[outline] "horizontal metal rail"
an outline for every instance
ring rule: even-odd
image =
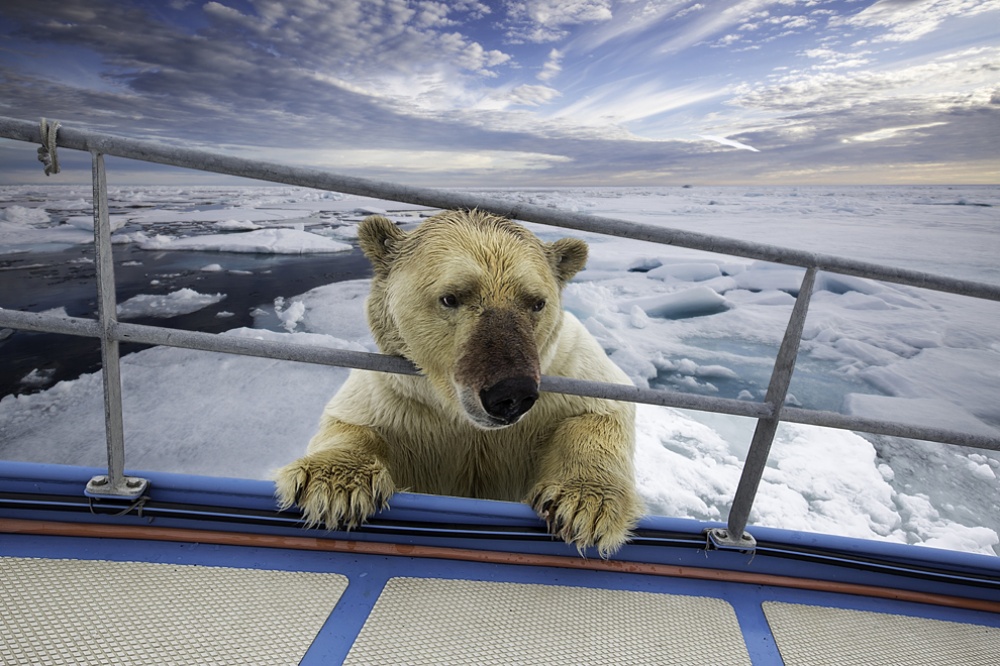
[[[1000,302],[1000,286],[693,232],[599,216],[572,213],[463,193],[402,185],[241,158],[69,128],[59,128],[55,145],[91,152],[93,161],[95,244],[98,252],[99,318],[95,320],[0,309],[0,326],[23,330],[49,332],[98,338],[102,341],[109,468],[108,477],[96,477],[88,487],[88,493],[130,497],[143,491],[142,479],[124,478],[124,443],[121,420],[120,379],[117,374],[119,342],[128,342],[221,352],[392,373],[417,374],[417,370],[408,360],[385,355],[117,322],[103,154],[266,181],[440,208],[477,208],[519,220],[803,267],[807,270],[763,403],[728,399],[551,376],[542,377],[541,389],[546,391],[736,415],[758,419],[758,427],[750,447],[729,518],[729,531],[715,530],[712,539],[719,547],[742,548],[753,541],[744,531],[778,422],[783,421],[911,438],[1000,451],[1000,438],[943,429],[787,407],[783,404],[794,365],[815,273],[822,270]],[[0,136],[39,144],[43,133],[37,124],[0,116]]]
[[[109,333],[120,342],[156,345],[400,374],[418,374],[411,361],[394,356],[292,343],[118,322]],[[721,398],[556,376],[543,376],[540,388],[545,391],[732,415],[758,419],[772,417],[775,411],[766,403]],[[916,439],[1000,451],[1000,438],[943,429],[785,406],[779,412],[780,421]],[[101,334],[99,323],[91,319],[0,309],[0,326],[20,330],[99,338]]]

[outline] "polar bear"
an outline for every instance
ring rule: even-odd
[[[309,442],[306,455],[276,473],[276,495],[282,509],[298,504],[308,524],[351,529],[384,506],[396,490],[527,502],[547,523],[551,532],[579,549],[594,546],[606,557],[624,544],[643,509],[633,480],[634,404],[538,391],[542,374],[629,384],[628,379],[575,317],[561,309],[561,289],[586,263],[588,248],[582,240],[567,238],[546,244],[516,222],[478,210],[441,212],[407,233],[383,216],[368,216],[359,227],[359,243],[375,269],[365,311],[376,342],[382,353],[409,358],[421,372],[417,376],[355,370],[325,408],[318,433]]]

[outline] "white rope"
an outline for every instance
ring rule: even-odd
[[[55,121],[49,122],[43,117],[40,122],[41,147],[38,148],[38,160],[43,163],[46,176],[59,173],[60,169],[58,161],[56,139],[58,131],[61,126],[59,122]]]

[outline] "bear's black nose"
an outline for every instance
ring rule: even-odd
[[[482,390],[480,394],[480,399],[484,408],[488,414],[509,424],[513,423],[531,408],[538,397],[538,383],[531,377],[516,377],[502,380],[490,387]]]

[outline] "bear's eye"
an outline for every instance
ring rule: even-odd
[[[446,294],[440,298],[440,302],[444,307],[449,308],[457,308],[459,304],[458,298],[452,294]]]
[[[539,312],[545,307],[546,303],[545,299],[539,299],[532,307],[532,312]]]

